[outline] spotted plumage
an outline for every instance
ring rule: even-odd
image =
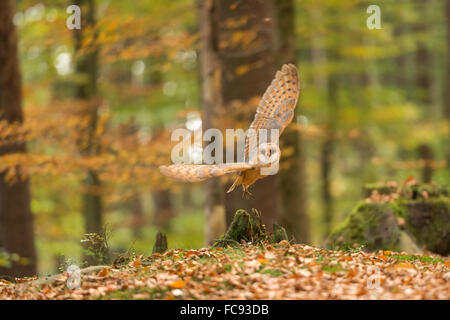
[[[257,180],[265,177],[261,172],[261,168],[268,165],[255,161],[251,161],[255,151],[269,156],[280,150],[271,142],[258,146],[258,133],[260,129],[267,129],[269,140],[270,142],[270,129],[278,129],[278,137],[282,133],[287,126],[292,120],[299,93],[299,81],[297,69],[293,64],[286,64],[276,73],[275,77],[264,94],[258,105],[254,119],[250,126],[246,136],[245,147],[245,162],[208,165],[184,164],[176,164],[168,166],[161,166],[160,169],[163,174],[169,177],[180,181],[189,182],[195,182],[200,181],[234,172],[239,172],[238,176],[228,191],[231,192],[237,186],[242,184],[244,193],[248,193],[248,188]],[[279,161],[280,154],[275,158]],[[250,150],[250,148],[259,148],[255,149]]]

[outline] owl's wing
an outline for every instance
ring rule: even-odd
[[[276,73],[275,77],[267,89],[258,105],[254,119],[250,126],[248,133],[246,137],[245,153],[248,158],[249,146],[256,146],[258,133],[258,129],[267,129],[268,138],[271,135],[270,129],[279,129],[279,136],[292,120],[299,93],[299,79],[296,67],[292,64],[286,64],[282,66],[281,70]]]
[[[168,177],[179,181],[188,182],[196,182],[205,180],[210,178],[215,177],[221,176],[229,173],[242,171],[250,169],[258,168],[264,165],[262,164],[254,164],[239,162],[237,163],[227,163],[211,165],[189,164],[175,164],[167,166],[160,166],[159,168],[162,174]]]

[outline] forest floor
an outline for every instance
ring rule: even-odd
[[[412,255],[387,251],[368,253],[359,250],[341,251],[326,250],[305,245],[290,245],[286,240],[274,245],[267,244],[258,246],[246,245],[235,248],[207,248],[196,250],[172,250],[162,254],[154,254],[148,257],[136,256],[127,264],[120,266],[100,266],[81,270],[80,288],[70,290],[67,286],[67,281],[71,277],[66,273],[45,279],[33,279],[21,280],[16,283],[0,282],[0,299],[7,299],[450,299],[450,259],[432,255]]]

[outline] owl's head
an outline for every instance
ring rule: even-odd
[[[252,156],[250,158],[250,162],[253,163],[260,163],[267,164],[267,166],[279,162],[281,153],[278,144],[274,143],[262,143],[257,147],[257,152],[253,152]]]

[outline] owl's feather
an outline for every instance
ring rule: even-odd
[[[164,175],[177,180],[187,182],[195,182],[200,181],[234,172],[239,172],[239,175],[232,186],[227,192],[231,192],[236,186],[242,184],[244,189],[244,193],[248,192],[248,188],[257,180],[266,177],[260,173],[259,169],[268,165],[260,163],[253,164],[249,162],[250,147],[258,147],[258,143],[267,141],[258,141],[258,129],[267,129],[270,139],[270,129],[278,129],[279,136],[294,117],[294,110],[297,103],[299,92],[299,78],[295,65],[289,64],[285,64],[280,71],[277,71],[275,77],[264,94],[257,108],[254,119],[247,134],[245,144],[245,158],[246,162],[209,165],[183,164],[177,164],[166,166],[161,166],[160,170]],[[271,149],[267,145],[266,148]]]
[[[263,165],[261,164],[252,164],[246,163],[240,162],[242,163],[229,163],[209,165],[195,164],[175,164],[167,166],[159,166],[160,170],[164,175],[173,179],[185,182],[197,182],[205,180],[210,178],[215,177],[221,176],[229,173],[242,171],[260,167]]]
[[[299,93],[299,79],[296,67],[292,64],[285,64],[280,71],[277,71],[275,77],[264,94],[258,105],[254,119],[250,126],[248,133],[246,137],[245,152],[247,159],[249,154],[249,148],[257,145],[258,130],[263,129],[267,129],[268,139],[270,139],[271,129],[278,129],[279,136],[292,120]]]

